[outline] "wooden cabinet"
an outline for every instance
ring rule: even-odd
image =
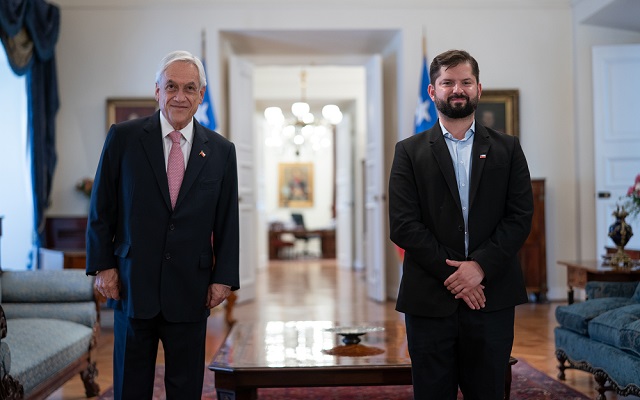
[[[68,217],[64,216],[56,216],[45,218],[45,243],[44,248],[48,249],[50,254],[61,253],[59,258],[62,259],[62,267],[66,269],[86,269],[86,257],[85,240],[87,221],[87,217],[83,216],[72,216]],[[51,266],[54,268],[58,266]]]
[[[545,179],[533,179],[532,184],[534,204],[534,211],[530,235],[522,247],[519,253],[519,258],[523,272],[527,291],[530,295],[534,295],[537,302],[546,302],[548,289],[547,284],[546,252],[545,207]]]

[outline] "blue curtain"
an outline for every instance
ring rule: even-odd
[[[0,38],[7,53],[11,68],[18,75],[26,75],[28,104],[28,144],[31,155],[34,214],[34,246],[37,252],[43,239],[44,229],[44,212],[49,205],[52,181],[57,159],[55,148],[55,118],[59,105],[55,56],[55,45],[58,39],[60,20],[59,8],[42,0],[0,0]]]

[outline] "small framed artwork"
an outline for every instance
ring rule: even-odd
[[[150,115],[154,113],[158,108],[157,101],[153,98],[112,98],[107,100],[107,131],[113,123],[117,123]]]
[[[313,163],[279,163],[279,178],[278,182],[279,202],[279,207],[296,208],[306,208],[313,207],[314,197],[314,176]]]
[[[519,91],[515,89],[507,90],[483,90],[476,112],[476,119],[483,125],[513,136],[519,136]]]

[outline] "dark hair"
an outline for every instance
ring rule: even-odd
[[[435,81],[440,75],[442,66],[448,69],[464,63],[468,63],[471,65],[473,74],[476,78],[477,82],[479,82],[479,67],[477,61],[467,52],[463,50],[449,50],[436,56],[431,63],[429,73],[431,84],[435,85]]]

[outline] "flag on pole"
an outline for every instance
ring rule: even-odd
[[[200,124],[214,131],[217,127],[214,111],[214,105],[211,99],[210,92],[210,81],[208,78],[208,84],[204,95],[203,102],[199,106],[197,111],[195,117]],[[206,69],[205,52],[205,32],[203,29],[202,34],[202,61],[205,71],[206,76],[209,77]]]
[[[423,54],[422,57],[422,67],[420,89],[418,101],[415,114],[415,129],[414,133],[419,133],[432,127],[437,120],[437,115],[436,108],[428,93],[428,88],[430,81],[427,65],[426,50],[426,38],[423,34],[422,41]]]

